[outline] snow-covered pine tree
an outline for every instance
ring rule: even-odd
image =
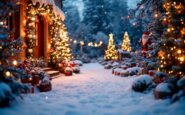
[[[24,75],[24,70],[21,70],[17,68],[17,60],[12,59],[12,56],[16,55],[22,47],[22,40],[20,39],[10,38],[10,30],[6,24],[6,20],[7,20],[9,15],[10,15],[14,12],[16,7],[15,3],[11,0],[7,0],[5,1],[0,1],[0,107],[4,107],[10,105],[13,100],[18,96],[20,96],[21,91],[22,91],[26,90],[26,86],[23,85],[19,82],[17,80]]]
[[[126,51],[130,52],[131,50],[131,46],[129,36],[127,32],[125,32],[123,39],[122,48],[120,48],[124,51]]]
[[[104,34],[108,34],[110,31],[108,26],[109,22],[107,21],[109,21],[107,17],[108,17],[109,11],[105,6],[106,0],[84,0],[85,7],[84,8],[84,15],[83,13],[84,17],[83,22],[87,25],[91,27],[91,34],[96,34],[100,31],[106,33]]]
[[[66,18],[65,21],[66,27],[67,27],[69,31],[68,30],[70,38],[82,38],[82,36],[78,36],[81,34],[81,30],[80,32],[76,30],[78,30],[78,29],[81,25],[80,26],[81,22],[81,19],[80,14],[78,8],[76,4],[70,4],[74,1],[72,0],[65,0],[63,1],[64,7],[63,7],[65,14]]]
[[[116,38],[115,42],[120,43],[122,40],[122,36],[126,30],[127,32],[131,26],[131,25],[129,21],[128,15],[128,11],[127,0],[115,0],[111,1],[109,0],[105,0],[108,2],[106,2],[109,6],[108,8],[110,12],[108,15],[109,23],[110,29],[111,27],[111,32],[115,33],[114,34],[115,39]]]
[[[113,34],[109,34],[109,41],[107,49],[105,52],[104,59],[107,60],[117,60],[118,59],[118,55],[116,50],[115,49],[114,41],[113,36]]]

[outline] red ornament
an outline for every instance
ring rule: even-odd
[[[163,20],[162,23],[163,25],[167,25],[168,23],[168,21],[167,20]]]

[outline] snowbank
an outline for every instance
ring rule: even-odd
[[[134,81],[132,85],[132,89],[137,92],[144,92],[146,90],[152,89],[151,88],[153,84],[152,77],[148,75],[141,75],[137,77],[140,77]]]
[[[180,88],[185,87],[185,77],[181,78],[177,83],[177,86]]]
[[[6,98],[7,94],[11,92],[11,88],[6,84],[4,83],[0,83],[0,101],[5,98]]]
[[[172,92],[171,85],[168,83],[161,83],[156,87],[155,91],[161,92],[170,93]]]
[[[28,95],[24,95],[24,99],[22,103],[17,104],[14,106],[9,108],[1,109],[0,110],[1,115],[184,115],[185,111],[184,109],[185,105],[185,100],[179,101],[171,105],[169,100],[155,100],[152,92],[146,94],[133,92],[131,89],[131,85],[134,80],[139,77],[130,77],[124,78],[120,77],[116,77],[111,74],[111,70],[106,70],[100,65],[96,63],[92,63],[90,64],[86,64],[81,68],[82,72],[81,74],[74,74],[73,77],[62,77],[62,76],[52,80],[52,86],[53,90],[49,92],[43,93],[37,93]]]

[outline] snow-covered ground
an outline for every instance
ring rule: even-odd
[[[43,93],[37,93],[33,94],[25,95],[23,100],[17,104],[9,108],[0,109],[0,115],[185,115],[185,99],[182,99],[178,102],[171,104],[169,100],[155,100],[152,93],[144,94],[133,92],[131,89],[131,85],[134,79],[138,77],[121,77],[115,76],[111,74],[111,70],[104,70],[102,66],[96,63],[92,64],[88,64],[84,65],[81,69],[82,73],[81,74],[77,74],[71,77],[66,77],[62,76],[52,81],[53,86],[53,90],[51,92]]]

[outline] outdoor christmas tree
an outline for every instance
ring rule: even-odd
[[[164,37],[163,44],[159,53],[159,56],[161,60],[161,64],[160,66],[163,71],[173,76],[180,77],[184,75],[185,75],[185,38],[185,21],[184,16],[185,10],[184,1],[176,0],[166,0],[163,6],[165,6],[164,7],[166,11],[166,17],[164,17],[163,22],[165,22],[167,27],[166,28],[166,32],[163,34],[165,35]]]
[[[127,32],[125,32],[123,40],[122,47],[121,49],[129,52],[131,51],[131,46],[129,37]]]
[[[62,61],[70,61],[72,58],[71,50],[69,44],[69,38],[67,30],[65,26],[62,27],[64,28],[60,31],[62,31],[61,37],[62,39],[61,44],[62,48],[61,46],[61,50],[62,56],[61,54],[62,58]]]
[[[109,34],[109,41],[107,51],[106,49],[104,59],[107,60],[117,60],[118,59],[117,50],[116,52],[113,38],[113,34]]]
[[[22,41],[19,37],[18,39],[10,37],[11,32],[12,33],[8,27],[6,21],[8,18],[8,16],[12,15],[12,14],[16,7],[16,5],[10,0],[5,2],[0,2],[0,44],[0,90],[0,107],[2,107],[10,105],[12,101],[13,100],[18,96],[19,96],[22,91],[25,91],[26,87],[19,82],[18,81],[20,78],[24,76],[24,70],[18,68],[18,61],[12,56],[14,56],[18,53],[19,53],[22,47]]]
[[[71,50],[69,44],[69,39],[67,30],[64,24],[60,18],[57,18],[57,21],[54,20],[50,27],[51,35],[50,34],[51,38],[52,36],[51,45],[56,47],[52,47],[50,54],[50,62],[51,64],[55,64],[59,63],[63,61],[70,61],[72,58]],[[57,27],[57,31],[56,29]],[[58,23],[59,22],[61,23]]]

